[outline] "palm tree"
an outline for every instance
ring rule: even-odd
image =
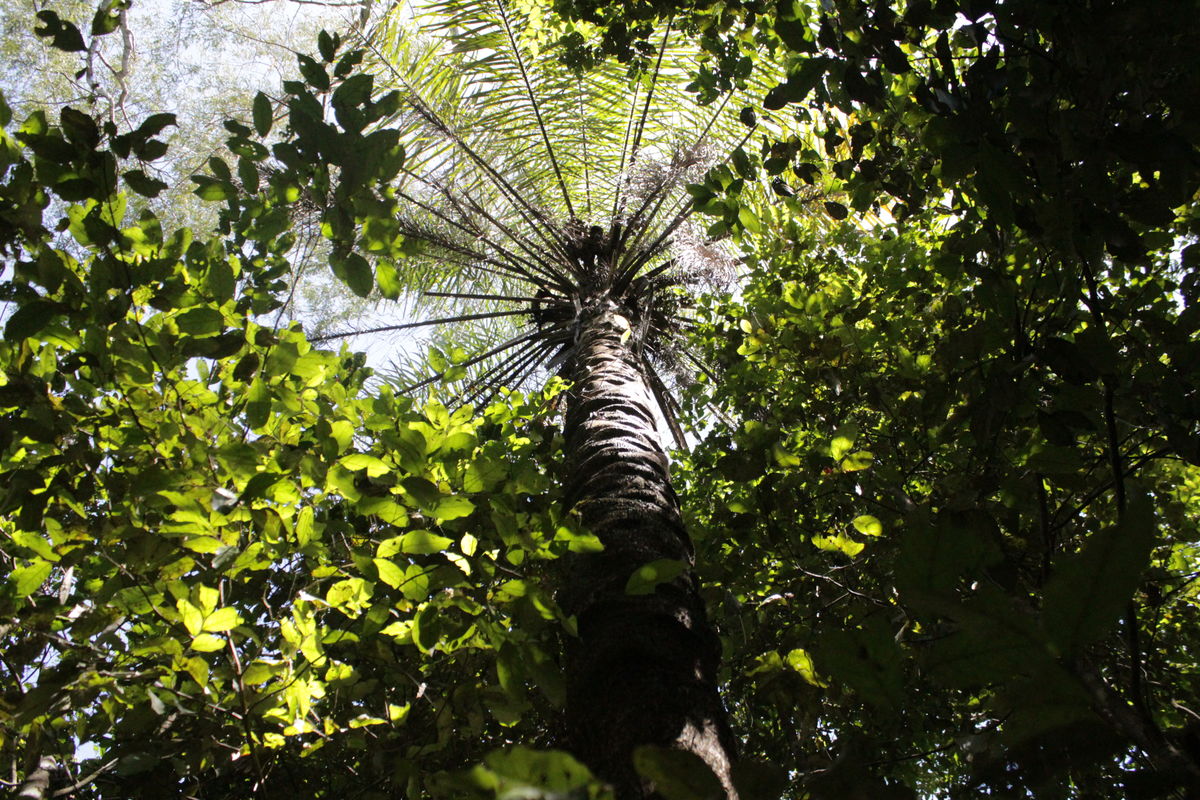
[[[485,2],[446,0],[428,8],[437,45],[397,25],[377,37],[380,68],[404,96],[404,108],[391,123],[402,131],[407,161],[393,189],[407,211],[398,222],[409,254],[404,275],[416,318],[380,329],[393,331],[452,323],[456,341],[476,344],[434,374],[409,384],[410,390],[449,380],[461,402],[487,403],[498,390],[558,373],[568,381],[563,482],[567,504],[604,545],[603,552],[574,556],[564,565],[560,604],[578,620],[578,635],[567,646],[566,745],[624,798],[650,797],[654,790],[632,765],[635,749],[647,744],[695,753],[709,766],[731,798],[734,745],[718,689],[719,642],[708,620],[693,572],[693,553],[671,484],[658,419],[684,444],[670,385],[672,371],[707,369],[685,346],[690,292],[728,270],[733,261],[691,221],[695,207],[685,188],[751,134],[726,111],[741,106],[728,97],[710,107],[697,107],[685,93],[689,64],[664,30],[658,52],[644,54],[630,75],[612,64],[581,74],[565,69],[549,40],[558,34],[500,0]]]

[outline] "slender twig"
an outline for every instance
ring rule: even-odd
[[[70,785],[55,790],[50,796],[53,797],[63,797],[74,793],[92,783],[103,774],[114,768],[119,759],[114,758],[106,762],[85,777],[79,779]]]

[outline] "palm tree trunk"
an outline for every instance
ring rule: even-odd
[[[638,800],[657,795],[633,768],[632,752],[643,744],[692,751],[710,765],[732,800],[736,797],[729,776],[735,748],[716,682],[721,644],[709,624],[692,571],[693,551],[669,477],[667,456],[658,438],[652,396],[636,358],[629,322],[609,300],[584,311],[574,357],[568,368],[571,383],[566,422],[566,502],[579,513],[586,528],[602,540],[604,552],[572,556],[559,599],[567,612],[577,616],[579,637],[568,645],[566,723],[569,746],[597,775],[613,784],[619,800]],[[627,594],[626,584],[633,571],[658,558],[679,560],[689,568],[648,594]]]

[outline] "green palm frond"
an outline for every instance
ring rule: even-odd
[[[754,135],[737,117],[756,87],[706,106],[697,105],[686,89],[697,69],[693,54],[666,28],[660,32],[658,49],[636,70],[610,62],[581,74],[564,67],[553,33],[542,27],[536,4],[496,0],[435,0],[422,6],[415,23],[401,22],[396,14],[372,38],[379,86],[400,91],[403,107],[386,123],[400,132],[407,162],[392,187],[403,211],[398,226],[410,255],[400,268],[410,317],[390,328],[405,331],[454,323],[433,339],[462,355],[450,366],[420,375],[410,359],[393,366],[392,379],[414,392],[449,377],[463,402],[485,402],[500,388],[544,377],[569,357],[574,341],[573,328],[583,307],[601,297],[619,305],[634,324],[633,335],[650,384],[678,438],[670,386],[672,373],[694,371],[691,366],[680,369],[678,334],[687,328],[690,292],[729,274],[734,260],[722,244],[709,241],[692,219],[695,209],[686,188]]]

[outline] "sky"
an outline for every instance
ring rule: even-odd
[[[27,0],[8,0],[0,5],[0,90],[13,108],[16,123],[39,107],[53,120],[66,104],[112,119],[123,129],[133,128],[149,113],[175,112],[179,126],[164,133],[172,150],[156,164],[157,176],[173,187],[150,204],[167,229],[188,225],[200,236],[215,222],[216,206],[192,197],[190,175],[205,170],[207,158],[220,152],[227,133],[221,124],[228,117],[248,118],[252,99],[259,90],[278,98],[282,81],[298,77],[296,52],[315,52],[318,30],[344,30],[361,20],[361,2],[303,0],[135,0],[128,13],[126,27],[100,39],[103,47],[90,61],[81,53],[63,53],[49,49],[34,33],[36,10],[46,4]],[[294,313],[310,330],[319,327],[337,330],[385,324],[401,313],[392,303],[382,309],[360,303],[328,274],[308,280],[297,293]],[[352,348],[365,350],[373,367],[385,368],[393,354],[411,348],[412,336],[357,336],[346,340]],[[94,3],[77,0],[62,0],[48,5],[87,32]],[[75,74],[89,66],[99,92],[90,92],[87,77]],[[8,314],[0,307],[0,323]]]

